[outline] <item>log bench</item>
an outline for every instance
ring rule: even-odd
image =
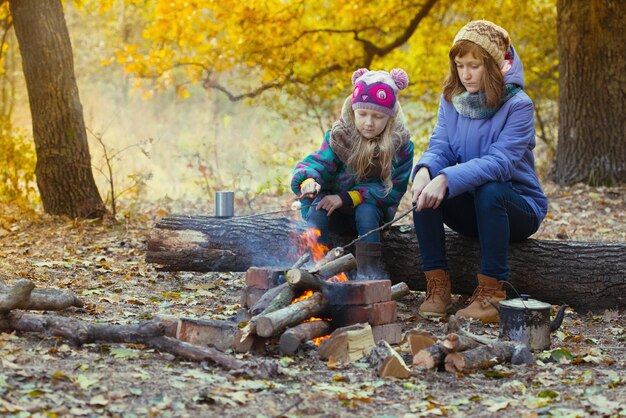
[[[246,271],[250,266],[269,267],[289,267],[299,256],[293,240],[307,228],[303,222],[283,217],[265,216],[223,219],[205,216],[189,216],[173,215],[161,219],[152,230],[147,245],[146,262],[157,264],[159,269],[170,271]],[[626,307],[626,242],[609,243],[599,242],[551,241],[530,239],[510,245],[509,258],[511,269],[510,283],[521,293],[528,293],[534,298],[553,304],[568,304],[578,311],[596,311]],[[425,290],[426,284],[420,266],[417,240],[412,225],[393,225],[383,235],[383,260],[385,268],[394,283],[406,282],[412,290]],[[475,275],[479,271],[480,255],[478,240],[462,236],[446,229],[447,249],[449,258],[453,293],[467,295],[472,293],[476,285]],[[329,248],[348,244],[354,237],[331,235]],[[509,297],[515,297],[514,292],[507,288]]]

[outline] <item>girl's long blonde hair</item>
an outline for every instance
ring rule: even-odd
[[[380,178],[385,186],[386,195],[392,190],[392,165],[396,150],[396,145],[393,140],[394,129],[396,128],[396,120],[403,117],[399,108],[397,117],[390,117],[383,132],[376,138],[369,139],[362,136],[355,128],[352,134],[352,147],[349,158],[346,163],[349,168],[353,171],[358,182],[365,180],[368,176],[368,172],[377,165],[380,166]],[[354,119],[354,111],[351,112]],[[378,158],[378,164],[376,162]]]

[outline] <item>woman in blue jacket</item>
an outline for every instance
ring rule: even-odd
[[[458,32],[449,53],[450,69],[440,101],[437,124],[431,137],[429,147],[413,170],[412,200],[416,205],[414,223],[427,284],[427,295],[419,310],[420,315],[427,318],[445,316],[450,305],[451,287],[445,250],[444,224],[463,235],[479,237],[481,252],[481,270],[477,277],[478,285],[467,307],[458,311],[457,315],[489,322],[498,322],[498,312],[493,305],[507,297],[503,285],[509,276],[508,243],[525,239],[536,232],[547,211],[547,201],[535,172],[533,150],[535,146],[534,113],[533,103],[524,90],[523,67],[506,31],[490,21],[471,21]]]

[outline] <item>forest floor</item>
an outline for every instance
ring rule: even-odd
[[[521,366],[502,364],[482,373],[462,374],[435,371],[416,374],[405,380],[379,378],[364,360],[342,368],[332,368],[319,358],[316,347],[309,345],[295,356],[280,356],[275,344],[268,344],[264,354],[228,354],[248,363],[274,361],[280,365],[280,373],[268,379],[237,376],[211,364],[187,362],[141,345],[100,343],[72,346],[66,339],[33,333],[0,333],[0,416],[31,417],[81,416],[152,417],[322,416],[327,417],[375,416],[380,417],[459,416],[538,417],[626,416],[626,317],[624,309],[581,314],[568,308],[562,327],[551,336],[551,350],[536,354],[536,364]],[[229,319],[240,309],[240,295],[244,285],[244,273],[221,273],[161,272],[145,262],[146,243],[153,224],[162,216],[183,211],[181,201],[137,209],[119,216],[119,221],[73,221],[5,205],[0,212],[0,282],[9,285],[20,279],[30,279],[39,288],[59,288],[73,290],[85,303],[85,307],[51,313],[91,323],[132,324],[154,317]],[[535,238],[589,241],[626,241],[626,188],[592,188],[581,185],[563,189],[549,184],[545,187],[550,199],[550,213]],[[417,326],[443,336],[444,323],[424,321],[415,315],[424,293],[413,292],[398,302],[398,315],[405,331]],[[277,199],[268,198],[254,202],[259,213],[281,206]],[[211,214],[211,208],[185,203],[185,213]],[[497,336],[497,326],[471,325],[474,332]],[[463,298],[455,295],[458,306]]]

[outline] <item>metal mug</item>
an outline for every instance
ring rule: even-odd
[[[229,218],[234,216],[234,192],[230,191],[217,191],[215,194],[215,217],[220,218]]]

